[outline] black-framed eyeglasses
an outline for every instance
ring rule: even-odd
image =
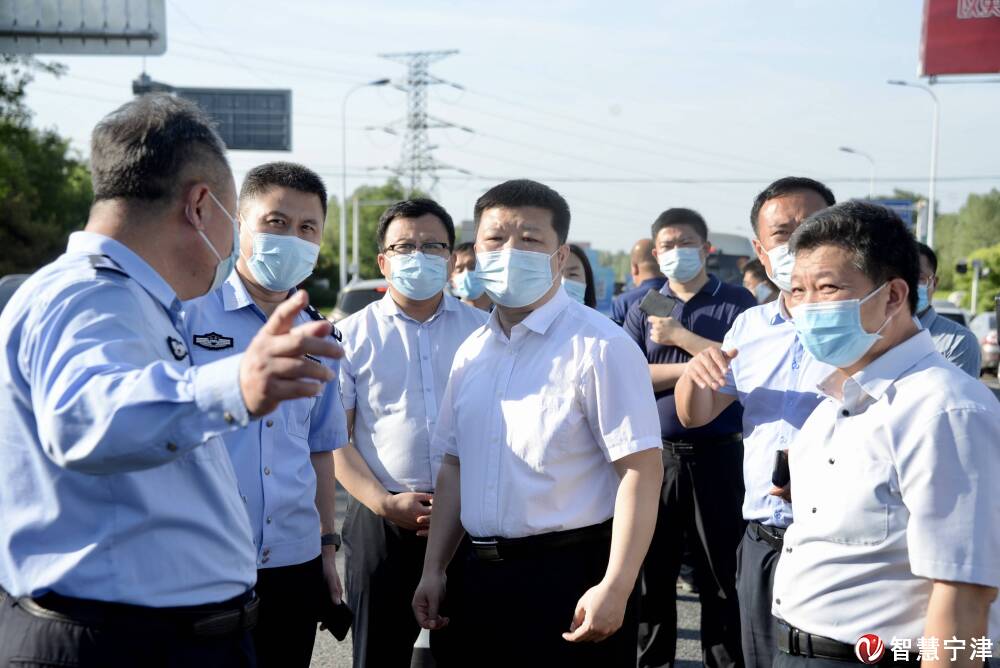
[[[408,243],[399,243],[390,245],[385,248],[385,252],[390,252],[398,254],[407,255],[417,251],[433,255],[445,255],[450,252],[450,248],[448,244],[444,242],[426,242],[419,245]]]

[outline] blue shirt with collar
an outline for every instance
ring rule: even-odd
[[[668,281],[659,292],[679,300],[672,315],[685,328],[702,337],[721,342],[739,314],[756,304],[754,297],[744,288],[725,283],[710,273],[707,282],[688,302],[684,302],[671,291]],[[655,393],[660,419],[662,439],[684,441],[706,439],[738,433],[742,430],[741,409],[737,403],[727,407],[715,420],[701,427],[690,429],[684,427],[677,417],[674,392],[673,388]],[[650,340],[651,327],[646,314],[635,302],[626,316],[625,330],[639,346],[650,364],[688,363],[692,356],[680,347],[661,345]]]
[[[935,348],[950,362],[954,364],[974,378],[979,379],[981,372],[981,347],[974,333],[969,329],[954,321],[939,315],[932,306],[928,306],[918,317],[919,325],[928,331],[934,343]]]
[[[220,434],[249,421],[238,383],[239,356],[204,366],[192,366],[180,302],[167,282],[143,259],[121,243],[100,234],[81,232],[71,234],[66,253],[28,278],[0,315],[0,387],[0,586],[15,596],[36,596],[52,591],[66,596],[156,607],[196,605],[227,600],[246,592],[256,581],[251,529]]]
[[[779,299],[751,308],[740,315],[722,343],[722,350],[737,350],[738,354],[731,362],[726,384],[720,392],[734,396],[743,407],[744,463],[745,497],[743,507],[744,519],[782,528],[787,527],[792,521],[792,506],[780,498],[769,494],[776,451],[789,448],[804,423],[823,398],[817,386],[834,371],[833,367],[817,361],[804,348],[799,340],[793,322]]]
[[[340,399],[339,381],[335,377],[318,396],[284,402],[272,413],[222,437],[232,461],[253,531],[258,569],[306,563],[320,554],[320,518],[315,504],[316,478],[309,454],[331,451],[347,443],[345,414]],[[222,287],[214,292],[184,304],[184,313],[190,335],[187,343],[195,364],[208,364],[243,352],[268,318],[251,298],[237,271],[233,271]],[[324,360],[336,374],[340,368],[335,360]],[[299,315],[297,325],[312,319],[305,311]]]
[[[612,299],[611,314],[611,319],[620,326],[623,326],[629,310],[631,306],[639,301],[651,290],[659,290],[666,284],[667,280],[664,276],[644,280],[636,287],[623,292]]]

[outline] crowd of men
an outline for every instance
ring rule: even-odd
[[[317,628],[352,616],[355,667],[408,667],[419,630],[428,628],[438,666],[672,666],[677,644],[676,582],[683,561],[691,567],[701,603],[701,642],[705,665],[771,667],[934,663],[962,641],[948,662],[981,666],[1000,630],[996,593],[1000,580],[1000,405],[978,376],[978,350],[961,329],[932,310],[937,258],[889,210],[863,202],[840,203],[823,183],[793,176],[773,182],[752,203],[750,218],[756,259],[745,266],[743,286],[727,284],[706,270],[712,236],[704,217],[688,207],[666,209],[632,250],[632,289],[616,298],[611,319],[594,310],[594,276],[585,252],[570,243],[570,206],[555,190],[531,180],[514,180],[489,188],[474,205],[475,239],[458,245],[450,213],[429,198],[402,201],[383,211],[374,241],[388,287],[384,297],[333,326],[311,306],[301,284],[316,268],[328,199],[322,180],[305,166],[278,161],[249,170],[237,195],[222,142],[198,107],[168,95],[144,95],[111,113],[94,129],[91,154],[94,202],[85,230],[71,234],[65,254],[27,279],[0,318],[0,666],[309,666]],[[341,536],[335,529],[335,480],[350,494]],[[335,560],[341,547],[347,560],[343,584]]]

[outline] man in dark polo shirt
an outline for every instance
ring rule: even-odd
[[[638,665],[642,668],[673,665],[676,646],[676,584],[684,546],[688,546],[702,608],[701,639],[706,666],[743,666],[735,582],[736,551],[744,529],[741,508],[744,492],[742,474],[741,408],[734,403],[709,424],[691,430],[681,426],[675,410],[674,387],[689,359],[703,349],[721,341],[738,315],[757,303],[746,289],[724,283],[704,270],[709,247],[707,226],[701,215],[689,209],[675,208],[663,212],[652,225],[653,252],[668,281],[659,292],[677,301],[669,317],[648,316],[636,303],[630,308],[623,327],[646,355],[659,412],[663,445],[664,479],[656,530],[643,567],[644,596],[642,602]]]

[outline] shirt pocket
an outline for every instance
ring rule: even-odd
[[[893,467],[891,463],[870,460],[848,464],[827,481],[833,486],[826,498],[839,506],[837,514],[830,526],[828,537],[831,542],[849,545],[876,545],[885,541],[889,535],[892,498]]]
[[[301,398],[287,402],[284,415],[286,432],[288,435],[297,437],[308,440],[309,436],[310,428],[311,413],[315,400],[314,398]]]
[[[514,455],[534,471],[546,473],[553,465],[566,457],[579,423],[583,418],[572,396],[536,394],[513,401],[507,400],[503,402],[510,447]]]

